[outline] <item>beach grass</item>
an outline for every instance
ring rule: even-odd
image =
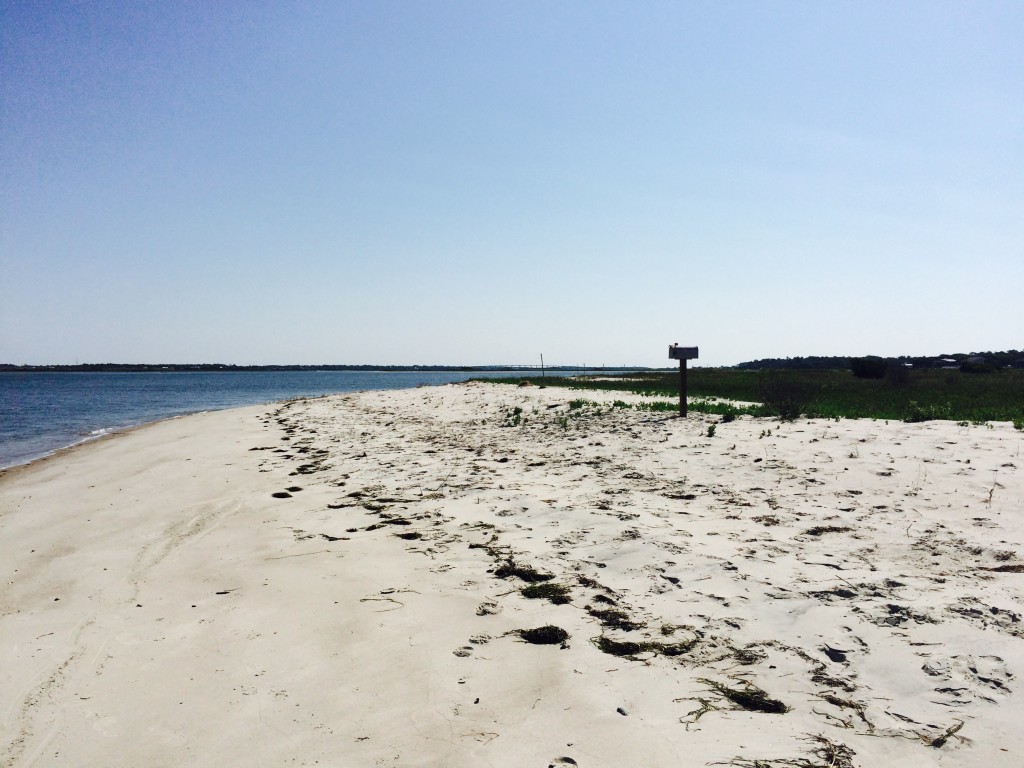
[[[909,370],[897,377],[878,379],[857,378],[848,370],[805,370],[773,369],[754,371],[729,368],[696,368],[688,371],[689,410],[734,417],[738,415],[827,418],[868,418],[916,422],[939,419],[978,424],[993,421],[1012,421],[1018,429],[1024,429],[1024,370],[1003,369],[981,374],[950,370]],[[583,390],[625,391],[643,395],[678,398],[678,376],[677,372],[646,372],[600,376],[530,379],[535,385]],[[672,411],[679,405],[666,400],[642,404],[644,409]],[[498,383],[522,383],[522,377],[485,380]],[[754,404],[747,405],[724,402],[720,399]]]

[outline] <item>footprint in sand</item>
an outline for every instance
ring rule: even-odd
[[[495,602],[484,602],[479,605],[476,612],[478,616],[494,615],[501,612],[501,606]]]
[[[947,694],[961,701],[968,701],[974,698],[993,701],[992,694],[1008,695],[1011,691],[1009,683],[1013,675],[1007,668],[1003,659],[997,656],[948,656],[934,655],[922,665],[922,670],[928,675],[949,684],[935,688],[937,692]]]

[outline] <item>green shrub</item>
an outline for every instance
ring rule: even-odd
[[[679,405],[677,402],[659,401],[640,402],[634,407],[638,410],[645,411],[664,412],[675,411],[679,409]]]
[[[917,401],[911,400],[908,405],[907,412],[903,419],[907,423],[915,423],[938,419],[947,419],[952,420],[953,416],[953,411],[949,404],[939,404],[921,405]]]
[[[850,362],[852,371],[856,378],[882,379],[886,374],[888,366],[887,361],[882,358],[874,356],[869,356],[858,358],[851,358]]]
[[[981,374],[993,373],[996,368],[987,362],[978,360],[967,360],[960,364],[960,371],[964,373]]]
[[[887,384],[891,386],[906,386],[910,380],[910,368],[903,363],[897,360],[891,360],[886,367],[884,378]]]
[[[507,427],[512,427],[519,426],[522,420],[523,409],[517,405],[515,408],[505,413],[505,419],[503,425]]]
[[[777,416],[783,420],[795,420],[808,409],[812,399],[812,390],[811,386],[786,372],[773,369],[762,370],[760,378],[761,399],[765,407],[771,415]]]

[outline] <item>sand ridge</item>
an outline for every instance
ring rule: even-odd
[[[0,482],[4,555],[15,538],[50,548],[46,564],[26,558],[6,582],[0,636],[6,655],[34,674],[13,674],[3,699],[5,754],[12,765],[350,764],[367,765],[1002,765],[1024,747],[1016,722],[1022,663],[1022,436],[1008,425],[904,424],[860,420],[791,422],[669,414],[612,407],[644,398],[616,393],[576,394],[564,389],[471,384],[300,400],[159,425],[80,453],[82,466],[58,463]],[[50,505],[90,483],[105,514],[102,540],[61,550]],[[76,577],[100,558],[121,575],[114,582]],[[79,610],[63,619],[39,606],[58,591]],[[128,472],[136,481],[135,505],[120,503],[112,489]],[[205,461],[198,477],[181,475],[185,457]],[[24,522],[29,512],[40,514],[39,529]],[[64,519],[63,532],[87,526]],[[108,460],[120,449],[121,473]]]

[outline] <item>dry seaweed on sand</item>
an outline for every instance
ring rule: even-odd
[[[999,566],[982,568],[982,570],[993,572],[1012,573],[1024,573],[1024,564],[1007,564]]]
[[[407,526],[413,524],[409,520],[399,517],[385,519],[379,523],[371,524],[364,529],[367,531],[372,531],[381,529],[388,525]]]
[[[721,765],[734,766],[738,768],[856,768],[852,760],[856,753],[845,744],[834,742],[826,737],[820,735],[816,735],[809,738],[817,746],[811,751],[815,759],[801,758],[775,759],[750,759],[737,757],[725,762],[716,762],[709,765]]]
[[[560,644],[564,645],[570,636],[567,631],[559,627],[552,625],[546,625],[531,629],[523,629],[515,631],[524,641],[531,644],[550,645]]]
[[[593,639],[594,644],[603,652],[611,655],[620,656],[633,656],[642,652],[643,648],[639,643],[628,641],[615,641],[603,635]]]
[[[733,656],[738,663],[749,666],[759,663],[767,658],[767,654],[762,650],[754,646],[749,646],[742,649],[738,649],[734,650]]]
[[[688,641],[676,643],[651,643],[647,644],[649,649],[667,656],[676,656],[681,655],[691,650],[698,642],[696,638]]]
[[[541,583],[537,584],[532,584],[521,589],[520,592],[524,597],[531,599],[546,599],[555,604],[566,604],[570,602],[571,592],[569,588],[561,584],[553,583]]]
[[[629,631],[640,629],[646,626],[646,622],[633,621],[626,612],[614,608],[606,609],[600,609],[589,606],[587,608],[588,613],[595,618],[599,619],[604,627]]]
[[[940,748],[945,745],[949,738],[957,733],[964,725],[964,721],[958,721],[948,728],[941,734],[937,737],[933,738],[922,736],[922,739],[926,742],[928,746],[935,748]],[[964,739],[958,736],[957,738]]]
[[[548,581],[554,578],[554,574],[548,574],[538,571],[530,566],[519,565],[510,559],[498,565],[493,574],[499,578],[505,578],[516,577],[531,584]]]
[[[766,692],[751,683],[744,681],[744,688],[731,688],[721,683],[703,678],[699,680],[704,683],[739,707],[745,710],[776,714],[787,713],[791,709],[781,701],[770,698]]]
[[[866,714],[867,705],[848,699],[844,699],[829,692],[817,696],[824,701],[842,710],[853,710],[872,734],[875,730],[875,726],[868,718]],[[840,720],[840,722],[846,723],[845,727],[852,727],[852,723]]]
[[[804,531],[804,535],[816,536],[820,536],[827,533],[839,533],[852,531],[853,529],[848,526],[816,526]]]
[[[698,638],[704,637],[704,633],[691,625],[685,624],[679,624],[663,623],[659,630],[660,634],[666,637],[672,636],[676,632],[680,630],[686,630],[693,633],[695,635],[695,639]]]
[[[617,641],[602,635],[591,640],[598,649],[607,654],[622,657],[633,657],[644,652],[651,652],[667,656],[677,656],[687,652],[697,643],[697,639],[675,643],[644,642],[640,643],[632,641]]]

